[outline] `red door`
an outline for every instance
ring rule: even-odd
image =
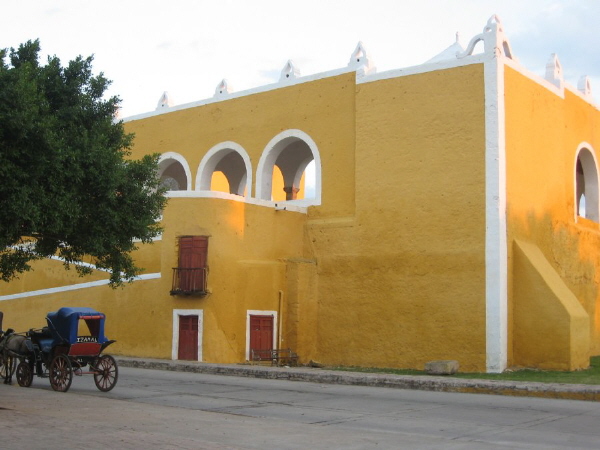
[[[250,318],[250,351],[255,350],[272,350],[273,346],[273,316],[251,315]]]
[[[208,238],[205,236],[184,236],[179,238],[179,258],[180,278],[179,289],[184,292],[197,292],[205,290],[205,273],[203,269],[206,268]]]
[[[194,315],[188,316],[179,316],[179,336],[178,355],[178,359],[183,360],[192,360],[196,361],[198,358],[198,316]]]

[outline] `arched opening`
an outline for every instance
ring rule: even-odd
[[[599,200],[598,177],[598,173],[596,161],[594,155],[588,148],[582,147],[577,154],[575,169],[575,205],[578,217],[583,217],[598,222],[600,218],[599,210],[600,206]]]
[[[166,187],[168,191],[191,190],[191,175],[186,160],[179,154],[173,152],[169,152],[162,155],[159,160],[158,169],[158,175],[161,181],[161,186]]]
[[[225,142],[215,146],[205,155],[200,164],[196,181],[196,189],[201,190],[220,191],[242,196],[249,195],[251,167],[249,157],[242,147],[232,142]]]
[[[287,130],[274,138],[267,146],[261,157],[257,170],[257,197],[264,200],[281,201],[301,200],[308,204],[320,204],[321,198],[321,169],[320,156],[315,143],[309,136],[298,130]]]

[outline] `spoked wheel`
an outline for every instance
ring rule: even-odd
[[[94,368],[95,368],[94,379],[96,385],[99,390],[103,392],[107,392],[114,388],[118,379],[118,368],[116,362],[112,356],[108,355],[102,355],[95,361]]]
[[[24,387],[30,387],[32,383],[33,379],[33,371],[31,366],[27,361],[23,361],[19,363],[16,369],[16,376],[19,386]]]
[[[73,374],[71,362],[67,356],[63,355],[59,355],[54,357],[50,365],[49,372],[50,384],[55,391],[64,392],[68,391],[72,382]]]

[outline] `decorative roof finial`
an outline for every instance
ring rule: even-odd
[[[371,74],[376,72],[376,68],[370,58],[362,42],[359,41],[356,48],[352,54],[349,62],[348,66],[356,71],[358,76],[362,76]]]
[[[457,58],[463,58],[473,54],[474,47],[478,42],[483,41],[484,45],[484,53],[493,54],[497,56],[502,56],[511,59],[516,60],[512,53],[512,50],[509,42],[505,35],[500,19],[497,15],[492,15],[483,30],[483,32],[473,37],[464,52],[457,54]]]
[[[585,75],[581,76],[578,82],[578,90],[587,98],[591,99],[592,95],[591,83],[589,77]]]
[[[280,79],[279,81],[282,82],[293,80],[300,77],[300,71],[294,64],[292,60],[288,60],[281,72]]]
[[[171,100],[167,91],[164,91],[158,102],[156,109],[157,111],[166,108],[172,107],[174,103],[173,104],[172,98]]]
[[[216,87],[214,97],[219,97],[226,96],[232,92],[233,92],[233,88],[229,85],[227,80],[223,79]]]
[[[546,65],[545,79],[550,82],[557,86],[558,88],[562,88],[564,80],[562,66],[556,54],[552,53]]]

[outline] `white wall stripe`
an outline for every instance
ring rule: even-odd
[[[97,280],[99,281],[88,282],[58,287],[25,292],[16,294],[0,296],[0,301],[3,301],[16,299],[50,294],[90,288],[109,284],[109,280]],[[141,281],[161,278],[161,273],[152,273],[150,274],[144,274],[135,278],[134,281]]]
[[[507,366],[508,327],[507,308],[507,288],[508,282],[507,269],[506,183],[505,127],[504,82],[504,64],[502,56],[494,54],[484,65],[485,95],[486,175],[486,318],[486,370],[493,373],[502,372]]]

